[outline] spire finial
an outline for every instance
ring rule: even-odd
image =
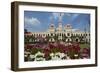
[[[59,22],[62,22],[62,14],[60,12],[59,17]]]

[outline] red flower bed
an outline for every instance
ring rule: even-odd
[[[33,52],[33,54],[37,53],[37,51],[40,51],[44,53],[46,55],[44,56],[46,60],[50,60],[51,58],[50,57],[50,53],[54,53],[58,52],[68,54],[68,56],[72,59],[86,58],[89,58],[90,56],[90,50],[86,48],[84,48],[81,50],[79,43],[72,43],[71,45],[67,45],[67,47],[65,44],[57,43],[52,43],[42,44],[36,43],[38,44],[26,44],[25,47],[25,51],[27,51],[27,49],[30,49],[30,52]]]

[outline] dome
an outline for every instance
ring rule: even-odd
[[[54,25],[51,25],[51,27],[54,27]]]
[[[49,29],[50,32],[54,32],[55,31],[55,27],[54,24],[50,24]]]
[[[68,24],[64,26],[66,27],[64,28],[68,28],[66,29],[70,28],[71,30],[72,26],[69,24]]]

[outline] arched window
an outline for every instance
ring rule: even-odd
[[[40,37],[40,34],[39,35]]]
[[[53,33],[51,33],[51,36],[53,36]]]
[[[60,35],[61,37],[61,32]]]
[[[80,40],[76,39],[76,43],[77,42]]]
[[[90,32],[89,35],[90,37]]]
[[[67,33],[68,36],[70,36],[70,33]]]
[[[70,35],[73,36],[73,34]]]

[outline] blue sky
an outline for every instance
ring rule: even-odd
[[[32,11],[24,11],[24,28],[28,30],[30,32],[35,32],[46,31],[50,25],[51,21],[51,17],[53,19],[52,21],[54,24],[56,28],[58,25],[58,19],[60,18],[58,18],[60,14],[60,13],[56,12],[46,12]],[[61,13],[61,14],[62,18],[62,22],[63,26],[67,24],[71,24],[73,28],[74,29],[78,29],[82,31],[84,31],[85,27],[88,32],[90,29],[90,14],[76,13]]]

